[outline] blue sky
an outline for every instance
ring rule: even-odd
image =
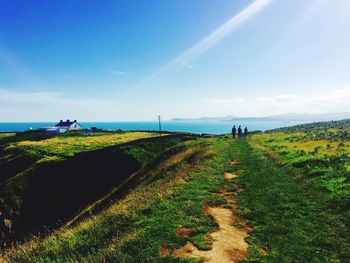
[[[167,118],[234,115],[241,116],[277,115],[283,113],[348,112],[350,95],[350,0],[317,0],[174,0],[150,0],[146,1],[126,0],[84,1],[80,0],[50,1],[0,0],[0,121],[53,121],[64,118],[77,119],[84,121],[118,121],[153,120],[159,113]]]

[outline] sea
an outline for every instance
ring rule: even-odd
[[[161,128],[164,131],[170,131],[185,132],[213,134],[225,134],[230,133],[233,125],[241,125],[242,128],[247,127],[249,131],[257,131],[255,130],[265,131],[271,129],[290,126],[305,123],[305,121],[263,121],[249,120],[241,121],[239,120],[234,122],[232,121],[162,121]],[[159,130],[158,121],[149,122],[79,122],[85,128],[95,127],[103,129],[112,130],[122,129],[123,130]],[[19,132],[33,129],[33,130],[44,127],[54,126],[57,122],[0,122],[0,132]]]

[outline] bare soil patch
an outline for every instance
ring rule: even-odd
[[[250,230],[245,221],[240,219],[234,215],[231,209],[225,208],[220,206],[216,207],[209,206],[207,202],[204,205],[204,211],[209,214],[215,219],[219,226],[219,228],[214,232],[209,234],[208,238],[212,240],[212,249],[207,251],[201,251],[190,242],[187,242],[184,246],[174,250],[173,255],[182,258],[188,258],[193,257],[203,259],[203,262],[220,263],[228,263],[237,262],[247,257],[247,253],[248,245],[245,239],[247,237]],[[237,192],[228,191],[226,188],[214,195],[216,196],[221,196],[225,198],[227,203],[233,207],[238,209],[237,202]],[[177,235],[182,236],[189,236],[192,230],[189,228],[182,228],[177,231]],[[238,177],[238,173],[235,174],[226,172],[224,174],[224,179],[229,181]],[[233,159],[228,162],[236,163]]]
[[[165,257],[169,255],[170,255],[171,251],[166,244],[161,244],[159,250],[159,254],[161,257]]]
[[[198,258],[203,258],[204,262],[221,263],[237,262],[245,258],[247,254],[248,245],[245,240],[248,230],[247,228],[240,228],[233,226],[235,218],[230,209],[219,207],[208,207],[208,213],[213,216],[219,225],[219,229],[216,231],[210,234],[210,236],[213,240],[212,250],[206,251],[199,251],[190,241],[184,246],[178,249],[174,250],[173,254],[178,257],[183,258],[195,257]]]
[[[232,174],[234,173],[225,172],[224,175],[224,179],[227,180],[231,180],[236,178],[240,176],[239,175],[238,173]]]
[[[184,227],[179,229],[178,229],[176,233],[178,235],[176,236],[184,237],[188,237],[193,231],[193,229],[192,228],[188,228]]]
[[[238,163],[238,161],[234,160],[230,160],[227,162],[231,165],[237,165]]]
[[[180,258],[188,258],[192,257],[201,258],[205,258],[206,251],[201,251],[190,242],[187,242],[184,246],[178,249],[175,249],[173,253],[176,256]]]

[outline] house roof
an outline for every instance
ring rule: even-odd
[[[68,127],[72,125],[72,124],[77,122],[75,119],[74,121],[66,120],[67,121],[60,120],[60,122],[54,126],[59,127],[63,127],[61,126],[66,127]]]

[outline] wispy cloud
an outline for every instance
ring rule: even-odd
[[[206,105],[205,109],[217,111],[223,114],[230,114],[242,116],[261,116],[291,113],[314,113],[337,112],[349,112],[350,88],[343,89],[331,90],[305,96],[305,95],[284,94],[273,96],[254,97],[252,98],[247,97],[230,99],[226,98],[206,98],[202,100],[202,104]]]
[[[129,102],[117,101],[112,99],[82,98],[74,97],[64,93],[58,92],[19,92],[0,89],[0,121],[6,122],[11,121],[52,121],[64,118],[71,118],[88,121],[121,120],[126,120],[142,118],[145,111],[141,111],[139,107]]]
[[[204,38],[195,44],[170,62],[162,67],[147,78],[143,81],[142,81],[141,85],[151,81],[173,70],[182,65],[183,66],[190,65],[189,62],[199,56],[229,35],[242,24],[250,18],[269,5],[273,0],[255,0],[254,2],[239,13],[235,15],[222,25],[214,31]]]
[[[191,69],[195,67],[195,65],[191,64],[186,61],[182,61],[180,62],[181,64],[182,65],[187,68]]]
[[[124,76],[129,74],[123,71],[113,70],[112,69],[111,73],[117,75]]]
[[[180,102],[165,101],[160,105],[150,102],[147,107],[128,101],[122,100],[91,98],[77,98],[61,92],[23,92],[0,89],[0,121],[6,122],[17,121],[53,121],[65,118],[77,119],[81,121],[125,121],[153,119],[161,107],[164,114],[170,118],[174,116],[199,117],[202,116],[224,116],[228,115],[243,116],[259,116],[276,115],[290,113],[330,113],[349,112],[350,88],[325,91],[308,95],[280,94],[275,96],[243,97],[202,98],[202,99]]]

